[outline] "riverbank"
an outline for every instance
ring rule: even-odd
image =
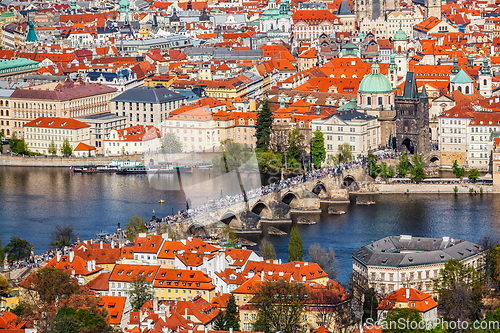
[[[439,193],[455,193],[455,186],[460,194],[465,193],[469,194],[472,188],[473,193],[481,193],[481,188],[484,193],[500,193],[500,186],[477,184],[373,184],[373,191],[366,192],[372,194],[392,194],[415,193],[423,194],[430,193],[434,194]]]
[[[128,160],[141,161],[144,155],[133,155],[109,157],[82,158],[70,157],[66,158],[60,157],[32,156],[12,156],[9,154],[2,154],[0,157],[0,166],[41,167],[64,167],[79,166],[102,165],[108,164],[114,160]]]

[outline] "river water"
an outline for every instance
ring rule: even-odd
[[[51,232],[57,224],[71,224],[82,239],[94,238],[99,231],[114,232],[119,222],[124,227],[129,217],[135,214],[150,218],[154,209],[156,216],[165,216],[185,208],[188,197],[194,206],[215,198],[239,192],[239,182],[232,177],[222,177],[206,170],[197,170],[192,174],[181,174],[182,190],[176,175],[163,175],[159,176],[102,174],[73,175],[67,168],[0,167],[0,236],[4,247],[12,235],[24,238],[34,245],[36,254],[48,250]],[[353,204],[339,205],[339,209],[346,210],[346,215],[329,215],[325,213],[307,218],[317,220],[318,224],[298,226],[304,245],[305,260],[309,259],[306,251],[314,242],[335,250],[341,272],[339,281],[345,281],[352,268],[351,254],[360,247],[385,236],[405,234],[416,236],[439,237],[448,236],[453,238],[477,241],[484,236],[491,236],[500,239],[500,198],[496,195],[471,195],[467,194],[456,196],[452,194],[411,195],[397,195],[388,194],[371,196],[377,205],[367,206]],[[289,235],[269,238],[276,248],[278,257],[286,262]],[[258,174],[242,174],[242,181],[247,188],[258,186],[261,180]],[[278,225],[280,229],[289,232],[291,225]],[[165,204],[158,204],[159,199],[165,200]],[[249,239],[259,242],[260,238]]]

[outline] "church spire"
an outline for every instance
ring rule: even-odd
[[[458,74],[459,70],[458,65],[458,60],[457,56],[455,56],[454,61],[454,66],[452,70],[451,71],[452,74],[454,75]]]

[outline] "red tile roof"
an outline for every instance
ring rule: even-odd
[[[91,126],[75,119],[69,118],[45,117],[40,117],[25,124],[24,127],[50,128],[67,129],[78,129],[90,127]]]

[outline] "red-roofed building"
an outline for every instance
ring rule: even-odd
[[[342,24],[339,18],[329,10],[323,9],[325,10],[298,10],[293,13],[293,37],[294,47],[299,47],[302,43],[317,39],[323,33],[329,35],[332,33],[340,32],[342,28]]]
[[[16,89],[10,97],[11,107],[12,113],[19,115],[11,121],[12,125],[11,133],[15,133],[18,138],[24,136],[24,124],[40,117],[49,117],[72,118],[109,112],[109,102],[116,94],[116,89],[100,84],[87,84],[79,82],[75,83],[68,80],[64,82],[56,82],[40,85],[26,89]],[[77,140],[75,135],[75,144],[72,148],[76,147],[76,141],[80,141],[90,144],[90,142],[86,142],[87,138],[81,138],[81,135]],[[37,145],[38,152],[42,152],[43,147]],[[62,142],[55,144],[59,147]]]
[[[156,297],[161,300],[179,300],[188,301],[194,299],[197,295],[210,302],[215,294],[215,288],[210,277],[202,271],[194,270],[170,269],[160,268],[154,282],[154,289]]]
[[[98,307],[102,309],[106,309],[108,313],[108,318],[107,316],[108,323],[114,326],[120,326],[123,330],[127,328],[132,308],[130,303],[128,297],[122,296],[100,296]]]
[[[62,270],[70,274],[77,279],[80,285],[85,285],[96,277],[102,270],[102,268],[96,266],[95,260],[90,260],[88,261],[78,256],[75,256],[74,252],[70,251],[69,255],[61,255],[59,251],[56,256],[49,261],[47,263],[45,267],[51,267]]]
[[[157,151],[161,146],[161,132],[153,126],[145,125],[139,125],[121,129],[110,129],[108,136],[104,141],[104,148],[106,156],[116,156],[128,154],[142,154],[146,152]]]
[[[115,296],[126,296],[130,287],[130,283],[135,279],[139,277],[143,278],[146,283],[152,288],[155,279],[159,269],[159,266],[155,265],[149,265],[145,266],[134,264],[116,264],[111,274],[109,280],[109,291],[108,295]]]
[[[50,154],[49,150],[52,144],[57,150],[56,155],[62,155],[61,149],[66,138],[73,150],[75,148],[81,143],[87,144],[90,143],[90,125],[84,123],[72,118],[41,117],[27,123],[23,126],[25,134],[25,141],[30,151],[45,154]],[[48,133],[51,135],[42,135],[39,133]]]
[[[435,322],[437,319],[437,309],[438,305],[431,295],[411,288],[401,288],[381,299],[377,308],[379,321],[386,318],[388,312],[393,309],[407,308],[414,309],[420,312],[422,317],[422,320],[428,322]]]
[[[87,144],[80,142],[73,150],[73,154],[78,157],[95,157],[96,152],[96,148]]]

